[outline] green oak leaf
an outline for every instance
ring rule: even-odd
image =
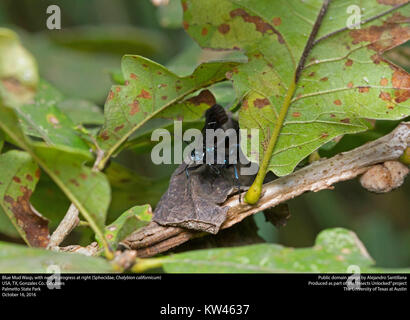
[[[28,135],[41,138],[49,145],[62,145],[86,151],[89,149],[88,145],[81,139],[78,133],[75,129],[75,124],[57,105],[63,101],[63,95],[49,84],[44,81],[40,81],[33,103],[21,105],[15,107],[17,113],[22,122],[23,131]]]
[[[354,232],[341,228],[323,230],[318,236],[313,247],[305,248],[290,248],[275,244],[261,244],[232,248],[224,248],[194,251],[172,255],[162,258],[147,259],[147,265],[162,266],[165,271],[171,273],[274,273],[297,272],[332,273],[351,273],[348,269],[350,265],[357,265],[362,272],[408,272],[408,269],[385,269],[373,267],[374,262],[363,245]],[[133,270],[138,272],[138,267],[138,263]]]
[[[129,209],[123,213],[113,222],[109,225],[105,227],[104,236],[111,248],[115,250],[117,247],[119,242],[136,230],[145,226],[151,221],[152,217],[152,211],[150,205],[145,205],[141,206],[135,206]],[[101,240],[97,236],[97,241]]]
[[[179,77],[164,67],[148,59],[139,56],[125,55],[122,60],[122,70],[125,81],[125,85],[114,85],[111,89],[106,101],[104,113],[106,122],[98,135],[98,144],[105,153],[103,160],[100,164],[100,168],[104,166],[109,157],[139,128],[149,120],[186,96],[202,88],[226,79],[226,73],[239,64],[235,62],[212,62],[201,64],[190,76]]]
[[[215,49],[239,49],[244,51],[249,61],[233,69],[228,76],[232,81],[238,96],[244,97],[239,116],[240,128],[245,129],[259,128],[260,149],[246,155],[253,161],[261,160],[260,173],[257,178],[260,186],[268,169],[281,176],[291,173],[298,163],[322,145],[340,135],[367,130],[365,119],[402,119],[410,114],[410,75],[383,58],[382,53],[410,39],[410,30],[408,23],[410,8],[407,1],[364,0],[360,2],[362,24],[360,29],[347,29],[346,24],[351,14],[347,10],[350,6],[358,4],[355,0],[313,1],[297,2],[278,0],[214,0],[204,1],[182,0],[185,30],[203,47]],[[211,16],[202,12],[214,12]],[[243,147],[250,142],[242,141]],[[251,187],[250,192],[259,192]]]
[[[0,173],[0,206],[5,214],[6,213],[12,223],[20,235],[29,246],[38,247],[46,247],[49,239],[48,220],[43,217],[31,206],[30,199],[38,181],[40,176],[40,170],[29,154],[22,151],[12,150],[0,155],[0,168],[4,168]]]
[[[174,120],[182,121],[182,132],[188,129],[193,128],[201,129],[203,125],[203,118],[205,111],[216,103],[216,100],[211,91],[206,89],[180,102],[174,104],[160,112],[149,121],[140,127],[119,149],[117,153],[123,149],[131,149],[135,152],[142,153],[149,151],[157,142],[151,140],[152,132],[156,129],[161,128],[169,131],[173,140],[174,136]]]
[[[0,127],[13,141],[18,146],[28,152],[33,159],[52,179],[78,209],[89,223],[94,232],[101,235],[104,227],[106,215],[110,199],[110,186],[104,174],[100,172],[93,171],[88,167],[83,164],[93,159],[91,153],[59,145],[53,146],[49,146],[43,143],[30,141],[24,134],[20,127],[19,122],[14,110],[5,106],[0,103]]]
[[[55,252],[37,248],[29,248],[19,245],[2,242],[0,242],[0,273],[46,273],[49,266],[57,265],[63,273],[103,273],[114,272],[115,270],[111,263],[104,259],[99,257],[91,257],[75,253],[67,253]]]

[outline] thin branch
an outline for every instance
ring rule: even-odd
[[[402,122],[394,131],[387,135],[348,152],[341,153],[329,159],[320,160],[289,175],[275,180],[264,185],[261,198],[254,206],[239,201],[239,195],[233,196],[220,206],[229,206],[227,218],[220,228],[224,229],[230,227],[251,215],[284,202],[309,191],[315,192],[326,189],[331,189],[333,184],[338,182],[352,179],[366,172],[380,163],[398,159],[410,144],[410,122]],[[138,257],[149,257],[168,250],[196,237],[206,235],[206,233],[194,231],[177,227],[163,227],[152,221],[148,226],[138,230],[123,241],[125,247],[136,250]]]

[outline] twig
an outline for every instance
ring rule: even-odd
[[[52,249],[58,247],[62,242],[80,222],[79,215],[79,211],[77,207],[72,203],[69,208],[65,216],[51,236],[48,244],[46,249]],[[97,156],[91,171],[99,171],[98,166],[104,154],[98,147],[97,150]]]
[[[275,180],[264,185],[261,198],[254,206],[239,201],[239,195],[233,196],[220,206],[229,206],[227,217],[220,229],[228,228],[241,221],[248,216],[277,205],[302,194],[308,191],[316,192],[322,190],[332,188],[332,185],[338,182],[352,179],[381,163],[399,158],[410,143],[410,122],[402,122],[394,131],[387,135],[348,152],[339,154],[329,159],[316,161],[309,165],[287,176]],[[136,250],[139,257],[149,257],[168,250],[181,244],[191,239],[206,234],[182,228],[172,227],[163,227],[152,221],[148,226],[138,230],[122,242],[126,247]]]

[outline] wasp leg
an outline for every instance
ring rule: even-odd
[[[236,187],[239,193],[239,201],[240,203],[242,202],[241,193],[241,189],[242,191],[241,187],[238,173],[237,164],[235,164],[234,167],[234,177],[236,185]]]
[[[199,165],[191,166],[191,167],[187,165],[185,169],[186,177],[189,178],[190,174],[189,176],[189,171],[192,171],[196,169],[202,165],[203,164],[197,164]]]

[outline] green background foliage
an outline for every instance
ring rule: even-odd
[[[13,30],[18,36],[0,33],[0,56],[22,55],[26,60],[25,69],[39,70],[40,80],[34,76],[28,79],[19,93],[7,79],[14,77],[21,80],[21,70],[9,70],[0,63],[0,86],[0,196],[8,195],[15,200],[22,198],[24,188],[30,191],[30,204],[47,219],[50,232],[54,230],[73,201],[90,227],[77,227],[64,243],[86,245],[102,236],[114,250],[119,238],[146,224],[150,217],[150,205],[154,208],[167,187],[174,165],[155,166],[150,160],[151,133],[156,127],[172,128],[172,118],[184,119],[184,129],[202,127],[204,110],[215,101],[234,111],[243,97],[247,107],[238,112],[241,127],[262,127],[268,137],[284,95],[309,34],[297,31],[311,28],[321,4],[319,0],[296,6],[289,1],[277,1],[275,8],[264,1],[234,1],[228,0],[184,1],[185,13],[177,0],[172,0],[169,8],[156,8],[147,0],[106,1],[103,11],[97,1],[53,1],[5,0],[0,3],[0,26]],[[365,191],[354,181],[339,183],[334,190],[306,194],[288,202],[292,216],[286,227],[276,229],[259,213],[254,216],[259,236],[268,243],[232,249],[216,249],[178,253],[160,261],[165,272],[313,272],[343,272],[348,264],[357,264],[370,272],[385,271],[389,268],[402,268],[410,266],[410,221],[408,211],[409,179],[401,188],[388,194],[376,195]],[[379,97],[396,96],[392,81],[394,72],[384,60],[374,64],[373,51],[360,42],[348,47],[344,41],[353,35],[347,30],[331,40],[326,39],[313,49],[309,67],[303,71],[276,150],[279,156],[272,158],[269,168],[279,175],[288,174],[303,159],[318,148],[321,156],[329,157],[375,139],[391,131],[409,110],[409,106],[399,103],[394,105]],[[106,272],[115,270],[105,259],[50,252],[16,245],[30,242],[30,231],[18,224],[10,203],[0,200],[0,272],[44,272],[45,262],[51,260],[63,265],[66,272]],[[343,10],[355,1],[343,1],[343,8],[331,7],[319,33],[319,37],[345,25]],[[410,46],[397,40],[395,45],[401,45],[383,54],[383,59],[389,59],[409,71]],[[63,12],[61,31],[46,30],[43,18],[47,5],[58,4]],[[284,35],[288,45],[282,44],[267,31],[263,32],[247,19],[260,15]],[[105,170],[99,173],[91,170],[97,145],[103,152],[106,160],[113,155]],[[368,0],[363,2],[364,18],[374,16],[386,8]],[[227,49],[237,47],[243,51],[217,52],[201,48],[189,38],[188,33],[202,46]],[[359,250],[355,232],[373,259]],[[391,14],[370,24],[379,28]],[[335,88],[344,89],[325,95],[315,95]],[[39,175],[31,181],[25,177],[29,172]],[[29,270],[21,267],[24,261],[30,261]],[[409,5],[400,11],[408,15]],[[362,118],[379,119],[369,123]],[[214,259],[214,264],[200,263]],[[316,64],[314,60],[331,61]],[[332,139],[343,134],[338,142]]]

